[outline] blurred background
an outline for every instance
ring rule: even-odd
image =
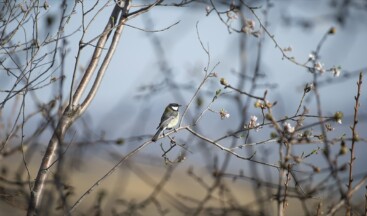
[[[130,158],[83,200],[72,214],[119,215],[272,215],[277,213],[277,189],[285,186],[279,183],[280,169],[270,165],[280,165],[279,144],[270,134],[276,130],[270,125],[265,125],[257,130],[246,130],[252,115],[258,118],[258,123],[267,122],[260,108],[254,106],[257,100],[222,85],[219,79],[223,78],[233,87],[260,97],[267,91],[267,100],[275,105],[271,108],[275,119],[295,126],[298,118],[294,117],[303,97],[299,115],[307,108],[309,115],[318,116],[316,92],[303,93],[306,85],[316,85],[321,102],[322,117],[332,120],[336,112],[343,112],[342,124],[328,120],[331,128],[327,133],[331,144],[330,149],[335,167],[341,167],[337,175],[342,185],[347,185],[349,173],[346,167],[350,159],[349,151],[341,155],[342,139],[350,149],[357,82],[359,74],[367,74],[367,36],[367,2],[362,0],[290,1],[164,1],[142,14],[129,18],[116,51],[95,97],[85,113],[70,127],[60,148],[63,156],[62,162],[58,161],[49,170],[47,189],[44,195],[42,215],[62,215],[100,178],[127,154],[151,138],[156,131],[163,109],[171,102],[182,104],[181,113],[188,107],[181,125],[191,125],[200,117],[193,129],[211,140],[216,140],[223,146],[244,157],[250,157],[258,163],[238,158],[184,130],[172,134],[175,143],[166,137],[150,144]],[[78,83],[90,61],[96,42],[78,49],[84,28],[88,26],[82,42],[91,41],[101,34],[115,5],[115,1],[37,1],[37,5],[28,1],[0,2],[2,39],[0,56],[1,146],[0,210],[8,215],[24,215],[27,208],[31,182],[35,179],[46,148],[69,97],[73,71]],[[284,215],[319,215],[318,211],[326,212],[341,199],[339,189],[323,153],[324,145],[318,118],[306,117],[302,125],[312,134],[308,142],[296,142],[291,150],[294,174],[289,174],[288,193]],[[356,144],[353,174],[353,186],[366,176],[366,85],[362,83],[357,129],[360,139]],[[354,215],[364,214],[366,183],[353,196],[352,205]],[[131,11],[139,10],[154,1],[133,1]],[[63,189],[57,189],[53,182],[60,171]],[[23,23],[10,39],[6,38],[19,23]],[[326,71],[313,70],[318,62]],[[31,90],[24,94],[25,78]],[[315,62],[311,60],[321,43]],[[64,16],[65,26],[62,30],[59,25]],[[345,209],[340,209],[336,214],[345,215]],[[302,136],[305,130],[299,130],[295,136]],[[222,118],[220,110],[230,115]],[[214,75],[205,80],[206,72]],[[79,49],[80,53],[79,62],[75,65]],[[36,43],[39,49],[30,49]],[[340,74],[335,74],[332,68],[336,68]],[[303,160],[298,164],[296,155]],[[52,39],[62,34],[57,41]]]

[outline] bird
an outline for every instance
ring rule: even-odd
[[[179,107],[182,106],[176,103],[171,103],[169,104],[168,104],[163,113],[159,124],[157,128],[156,127],[157,130],[156,134],[152,137],[151,141],[156,142],[161,132],[167,129],[171,129],[175,126],[176,126],[179,120]]]

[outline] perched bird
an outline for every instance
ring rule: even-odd
[[[179,120],[179,107],[182,106],[176,103],[170,103],[165,109],[162,115],[161,120],[157,128],[158,129],[156,133],[152,138],[151,140],[154,142],[156,141],[161,132],[167,129],[171,129],[175,126],[176,126]]]

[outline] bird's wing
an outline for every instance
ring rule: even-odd
[[[167,127],[167,126],[170,122],[172,120],[176,117],[174,116],[170,116],[169,118],[165,119],[165,120],[160,122],[159,127],[158,125],[157,130],[159,128],[163,128]]]

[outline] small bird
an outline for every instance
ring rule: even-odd
[[[161,132],[167,129],[171,129],[175,126],[176,126],[179,120],[179,107],[182,106],[176,103],[170,103],[165,109],[163,114],[162,115],[161,120],[157,128],[158,129],[156,133],[152,138],[151,140],[155,143],[157,139]]]

